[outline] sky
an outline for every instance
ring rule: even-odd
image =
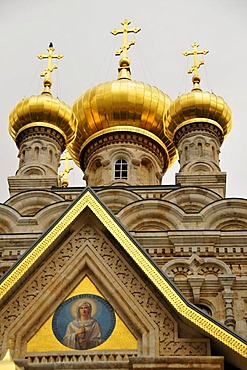
[[[192,64],[192,60],[182,55],[182,51],[191,50],[191,44],[197,42],[201,49],[208,49],[209,53],[203,57],[205,65],[200,68],[199,73],[202,79],[201,86],[204,91],[211,91],[222,97],[232,109],[233,121],[233,128],[221,147],[220,162],[221,170],[227,172],[227,197],[247,198],[247,121],[246,117],[247,93],[247,49],[245,45],[247,33],[247,0],[128,0],[122,1],[110,0],[1,0],[0,5],[0,129],[0,202],[4,202],[9,197],[7,180],[7,176],[13,176],[18,168],[18,151],[14,142],[8,132],[8,117],[10,112],[21,99],[33,95],[38,95],[42,90],[42,78],[38,75],[46,66],[36,55],[46,53],[49,42],[53,42],[56,53],[64,54],[64,58],[58,61],[58,69],[52,73],[53,86],[51,93],[70,105],[86,90],[100,83],[116,79],[119,58],[113,54],[122,44],[122,36],[113,36],[110,31],[115,28],[122,28],[121,23],[124,19],[130,20],[133,27],[141,27],[141,32],[130,35],[137,42],[129,51],[133,80],[141,81],[156,86],[173,100],[191,90],[191,76],[186,73]],[[74,170],[69,174],[70,186],[85,186],[81,170],[74,165]],[[179,171],[179,166],[176,162],[163,178],[163,184],[175,184],[175,173]]]

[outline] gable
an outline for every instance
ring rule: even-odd
[[[178,354],[187,355],[193,353],[203,355],[209,354],[209,340],[201,338],[183,338],[182,342],[178,337],[178,325],[172,315],[172,311],[162,304],[160,296],[154,293],[147,277],[131,264],[130,258],[121,251],[118,243],[114,243],[105,236],[96,220],[92,227],[94,216],[88,211],[84,214],[86,221],[79,217],[76,223],[81,225],[79,229],[74,224],[70,235],[58,245],[40,266],[12,299],[5,306],[1,314],[4,324],[8,319],[11,311],[12,321],[5,333],[12,337],[16,337],[15,341],[23,344],[28,343],[41,327],[58,308],[78,287],[86,277],[90,279],[101,294],[111,305],[131,332],[142,345],[142,352],[152,353],[153,356]]]
[[[127,329],[138,341],[138,353],[155,356],[205,356],[210,354],[209,337],[205,336],[205,332],[231,347],[238,353],[244,355],[246,348],[243,343],[225,330],[192,308],[152,262],[137,244],[88,189],[65,213],[8,274],[1,284],[1,293],[5,304],[0,315],[4,319],[2,325],[2,339],[5,344],[10,336],[14,341],[14,347],[25,357],[28,344],[57,309],[80,285],[85,277],[89,278],[100,293],[111,305]]]

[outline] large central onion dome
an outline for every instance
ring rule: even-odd
[[[166,156],[164,172],[172,164],[176,157],[176,151],[170,139],[164,134],[163,123],[163,118],[172,101],[169,97],[157,88],[144,83],[131,80],[129,59],[127,57],[120,59],[118,79],[111,82],[104,83],[90,89],[77,99],[73,105],[72,108],[78,120],[78,124],[76,137],[69,148],[71,154],[75,162],[84,170],[85,168],[85,155],[86,147],[95,140],[101,138],[104,142],[110,134],[118,133],[129,134],[133,133],[141,135],[147,141],[156,143],[162,148]]]

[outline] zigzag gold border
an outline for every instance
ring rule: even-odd
[[[0,286],[0,299],[4,297],[10,290],[24,275],[28,270],[41,256],[49,247],[87,206],[104,225],[122,246],[126,251],[137,263],[143,271],[157,288],[165,297],[176,310],[177,312],[200,328],[247,359],[247,346],[238,339],[219,326],[208,319],[201,315],[186,304],[168,282],[162,276],[155,267],[145,256],[124,231],[90,192],[86,191],[78,200],[53,227],[48,234],[44,236],[31,252],[26,256],[6,278]]]

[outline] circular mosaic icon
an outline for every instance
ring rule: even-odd
[[[63,302],[56,310],[52,322],[52,330],[57,339],[64,345],[70,348],[80,350],[84,350],[96,347],[106,341],[113,332],[116,322],[115,314],[113,308],[106,300],[99,296],[91,294],[81,294],[73,297]]]

